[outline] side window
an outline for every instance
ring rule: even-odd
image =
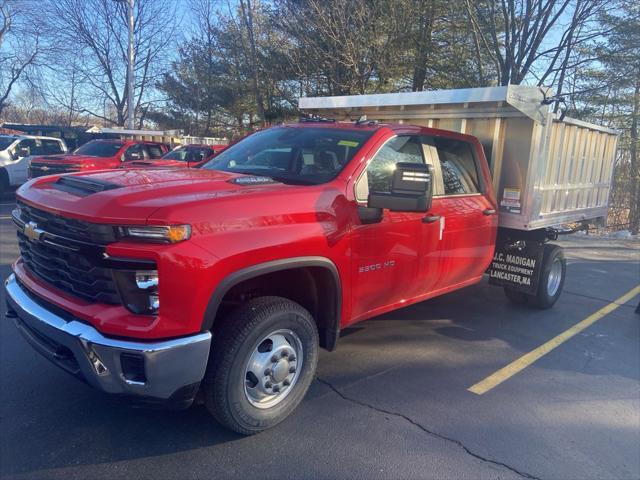
[[[124,156],[125,161],[140,160],[144,158],[143,150],[143,146],[140,144],[136,144],[129,147],[126,151]]]
[[[418,137],[410,136],[398,136],[388,141],[376,154],[370,162],[365,172],[359,179],[355,189],[356,199],[360,201],[366,201],[370,192],[379,192],[383,193],[390,192],[391,185],[396,163],[402,162],[415,163],[424,163],[422,148],[421,143]]]
[[[38,149],[36,145],[36,141],[33,139],[25,139],[20,141],[18,145],[16,146],[14,151],[19,154],[20,157],[34,155],[38,154]],[[25,153],[25,155],[21,154]]]
[[[42,140],[42,148],[43,154],[58,154],[63,153],[63,151],[61,143],[55,140],[48,140],[44,139],[46,140]]]
[[[439,137],[435,137],[435,142],[441,169],[445,195],[455,195],[479,193],[481,191],[477,166],[473,152],[473,148],[471,144],[463,141]]]
[[[148,151],[148,156],[151,158],[158,158],[162,157],[163,153],[163,152],[160,146],[156,145],[153,145],[149,144],[151,145],[146,145],[147,153]]]

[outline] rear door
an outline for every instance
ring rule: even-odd
[[[452,287],[481,276],[489,265],[493,254],[497,227],[497,216],[489,181],[484,176],[479,154],[472,143],[465,140],[440,136],[432,136],[428,141],[431,154],[436,157],[435,164],[436,181],[441,185],[433,202],[442,218],[442,238],[441,261],[442,274],[438,283],[438,288]]]

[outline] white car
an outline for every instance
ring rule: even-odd
[[[68,149],[64,141],[60,139],[51,137],[23,135],[0,135],[0,193],[3,193],[13,186],[19,186],[27,181],[27,175],[30,162],[30,157],[36,155],[54,155],[66,153]]]

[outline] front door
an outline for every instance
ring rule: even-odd
[[[352,319],[359,320],[386,311],[433,288],[437,280],[438,264],[439,222],[424,222],[426,213],[404,212],[392,212],[386,209],[380,222],[356,225],[352,232]],[[396,162],[424,163],[425,159],[420,137],[416,135],[400,135],[389,140],[378,150],[356,183],[356,200],[359,206],[365,206],[369,192],[389,192]],[[422,275],[426,271],[434,272],[432,276]],[[423,255],[426,250],[429,254]]]

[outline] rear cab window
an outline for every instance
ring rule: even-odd
[[[434,167],[436,179],[436,184],[434,190],[434,196],[448,196],[481,194],[484,190],[477,157],[474,152],[474,146],[469,142],[452,138],[433,136],[422,136],[422,141],[426,153]]]
[[[42,150],[43,154],[51,155],[54,154],[60,154],[64,152],[61,142],[56,140],[44,139],[40,142],[42,142]]]
[[[154,159],[162,157],[164,153],[163,152],[161,146],[152,144],[146,144],[145,146],[147,151],[148,157]]]

